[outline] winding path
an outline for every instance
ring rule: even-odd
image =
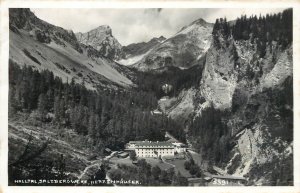
[[[96,167],[98,169],[100,169],[100,167],[102,163],[103,160],[108,160],[114,156],[112,155],[116,152],[112,152],[111,154],[107,156],[103,159],[96,160],[90,163],[92,164],[88,165],[78,177],[78,180],[79,178],[81,180],[84,176],[88,176],[89,174],[89,170],[90,170]],[[105,179],[111,181],[112,181],[112,180],[107,174],[106,172],[106,176]],[[118,186],[115,184],[113,184],[113,186]]]
[[[79,180],[80,178],[80,180],[86,175],[87,175],[88,172],[91,168],[96,167],[98,168],[96,169],[99,169],[102,163],[102,160],[95,160],[97,161],[93,161],[91,165],[87,166],[83,171],[78,177]]]

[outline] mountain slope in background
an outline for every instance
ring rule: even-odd
[[[139,61],[140,60],[147,54],[156,46],[166,40],[166,38],[162,36],[158,37],[160,38],[153,38],[149,41],[148,42],[134,43],[127,46],[123,46],[122,50],[123,54],[123,55],[122,59],[117,62],[124,65],[131,65]]]
[[[102,55],[111,59],[114,60],[121,58],[122,52],[122,47],[121,45],[116,38],[114,38],[112,34],[112,30],[109,26],[105,25],[104,25],[97,27],[97,28],[85,33],[80,33],[80,32],[75,34],[78,41],[83,44],[92,46],[94,48],[99,51]]]
[[[213,24],[208,23],[202,19],[200,19],[195,21],[189,25],[184,27],[176,34],[173,37],[169,38],[156,46],[145,55],[141,60],[137,62],[132,66],[142,71],[144,71],[161,68],[162,67],[173,66],[185,69],[197,64],[199,59],[201,60],[210,46],[212,37],[211,32],[212,32]]]
[[[124,72],[117,71],[124,67],[105,57],[99,52],[90,46],[83,45],[78,42],[73,32],[50,24],[39,19],[28,9],[10,9],[9,15],[10,17],[10,42],[9,59],[21,65],[29,65],[40,70],[47,69],[51,71],[57,76],[61,78],[65,81],[73,79],[78,83],[84,83],[88,88],[93,89],[99,86],[106,87],[127,87],[133,84]]]

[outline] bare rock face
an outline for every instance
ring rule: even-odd
[[[116,38],[114,38],[112,34],[112,30],[109,26],[105,25],[101,26],[97,28],[85,33],[76,33],[76,37],[79,42],[86,45],[90,45],[91,46],[97,50],[104,56],[114,60],[118,60],[121,56],[122,51],[122,47],[121,45]]]
[[[292,61],[292,47],[290,47],[290,48],[281,53],[278,53],[278,58],[274,66],[270,72],[264,76],[261,85],[261,89],[266,88],[270,88],[275,87],[281,84],[285,81],[285,79],[292,75],[293,70]]]
[[[292,131],[290,131],[292,120],[290,120],[292,111],[292,82],[293,73],[292,60],[292,45],[283,50],[275,41],[266,48],[266,54],[262,57],[259,56],[256,44],[246,40],[235,41],[230,39],[225,42],[220,35],[219,39],[220,45],[212,44],[206,55],[206,63],[203,71],[200,89],[200,96],[205,98],[205,101],[213,104],[215,108],[231,111],[231,115],[227,124],[231,131],[231,136],[236,140],[235,145],[230,154],[230,159],[225,168],[225,173],[241,176],[248,176],[257,183],[265,178],[270,178],[272,170],[265,169],[265,174],[258,175],[257,170],[265,166],[276,165],[278,159],[286,159],[292,155],[292,143],[290,137]],[[282,110],[286,114],[279,114]],[[201,112],[200,104],[198,108]]]
[[[46,43],[48,44],[52,41],[65,47],[67,42],[69,44],[80,53],[82,53],[82,50],[72,30],[66,30],[62,28],[48,23],[36,17],[35,14],[28,9],[11,8],[9,11],[9,26],[12,31],[16,33],[20,33],[20,29],[29,32],[30,36],[42,43]]]
[[[212,102],[216,108],[220,108],[223,109],[231,107],[232,97],[234,91],[237,84],[237,76],[235,72],[236,67],[233,60],[232,56],[230,52],[224,49],[219,49],[212,47],[208,52],[206,58],[206,63],[205,67],[203,71],[203,76],[201,84],[201,88],[200,88],[202,96],[204,96],[206,100]],[[227,49],[232,49],[233,44]]]
[[[203,57],[210,46],[212,37],[211,32],[212,32],[213,24],[208,23],[203,20],[204,19],[200,19],[184,27],[176,34],[168,39],[159,44],[155,47],[132,66],[142,71],[146,71],[160,68],[164,67],[173,66],[185,69],[197,65],[198,61]]]

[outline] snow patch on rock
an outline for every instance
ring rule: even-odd
[[[134,64],[138,62],[143,59],[146,55],[150,53],[152,49],[150,49],[150,50],[143,54],[131,57],[124,59],[122,59],[115,62],[119,62],[117,63],[127,66],[133,65]]]

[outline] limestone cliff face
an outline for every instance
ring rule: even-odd
[[[221,40],[220,39],[221,45],[217,47],[213,42],[211,48],[207,51],[206,61],[200,88],[202,96],[206,97],[206,100],[212,102],[216,108],[224,109],[232,107],[232,97],[237,87],[241,87],[245,90],[251,92],[248,94],[259,92],[267,88],[274,88],[280,86],[287,78],[292,76],[292,48],[291,46],[284,50],[281,50],[278,46],[276,42],[272,42],[272,45],[267,47],[265,56],[263,58],[259,57],[256,44],[252,43],[248,40],[236,41],[230,39],[228,43]]]
[[[236,68],[234,60],[230,51],[229,50],[233,49],[234,44],[232,43],[227,49],[223,48],[219,48],[213,46],[208,50],[206,58],[206,63],[203,72],[200,90],[201,90],[201,95],[208,101],[212,102],[216,108],[221,108],[223,109],[231,107],[232,97],[234,91],[237,84],[237,80],[238,78],[236,72]]]
[[[118,41],[112,34],[112,30],[109,26],[105,25],[101,26],[97,28],[85,33],[76,33],[77,40],[81,43],[86,45],[90,45],[91,46],[97,50],[104,56],[114,60],[118,60],[121,56],[122,51],[122,47],[120,43]]]
[[[231,137],[232,141],[235,145],[231,151],[227,165],[224,169],[227,173],[242,176],[246,176],[256,184],[263,182],[270,185],[272,178],[272,167],[278,167],[278,164],[292,157],[292,122],[293,105],[292,98],[292,78],[293,76],[292,45],[283,50],[274,40],[266,49],[266,54],[262,57],[259,56],[256,44],[249,41],[243,40],[238,41],[230,40],[226,42],[220,37],[218,45],[213,43],[207,53],[207,57],[200,88],[200,95],[205,98],[206,103],[212,103],[216,109],[227,109],[231,114],[227,121],[228,128],[231,128]],[[264,174],[257,173],[265,167]],[[201,104],[198,107],[201,114]]]

